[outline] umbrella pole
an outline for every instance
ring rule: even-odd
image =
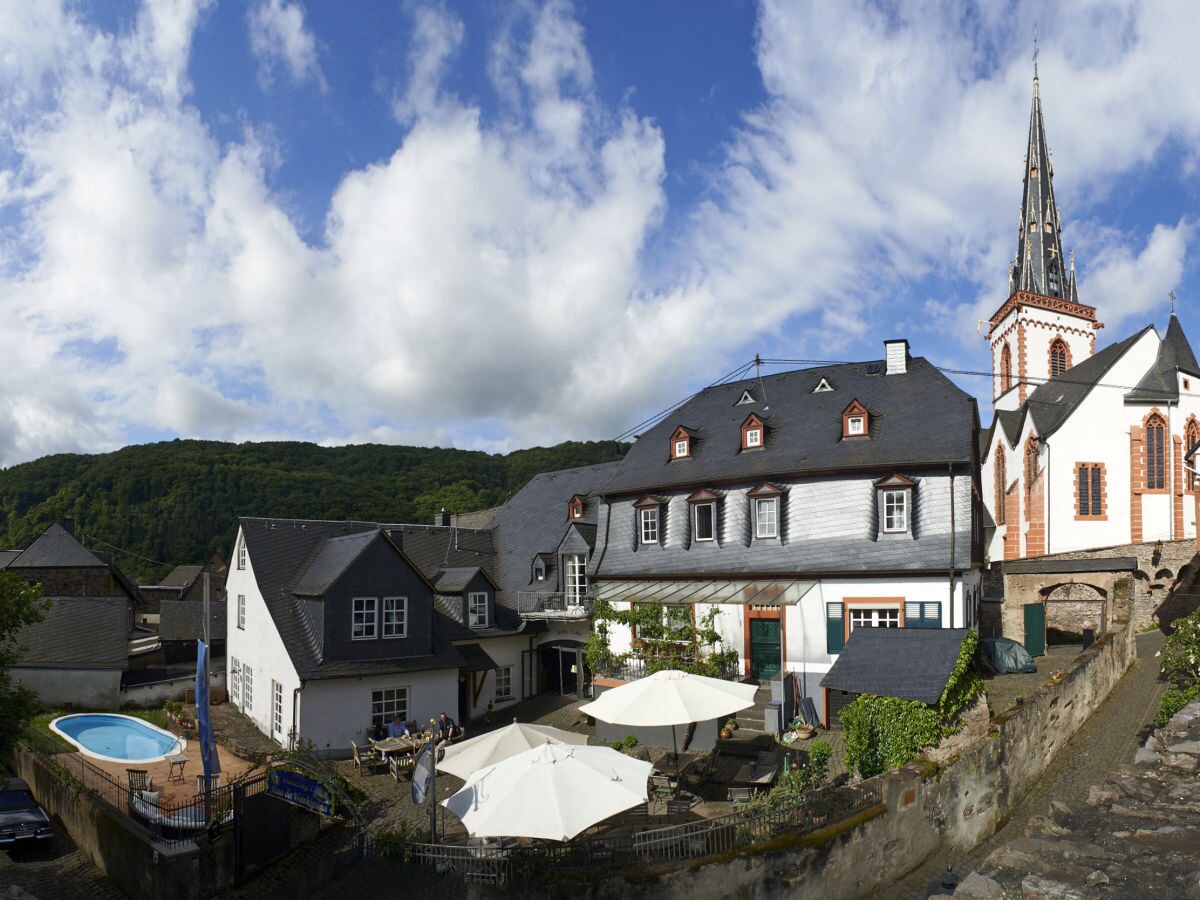
[[[675,724],[672,724],[673,752],[673,758],[676,774],[678,774],[678,754]]]

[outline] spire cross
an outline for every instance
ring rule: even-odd
[[[1037,25],[1036,21],[1033,30],[1033,40],[1035,49],[1033,55],[1034,70],[1035,78],[1039,77],[1038,76],[1037,63],[1040,50],[1038,46]]]
[[[1171,302],[1171,312],[1174,317],[1176,311],[1175,307],[1177,298],[1174,290],[1170,290],[1168,295]]]

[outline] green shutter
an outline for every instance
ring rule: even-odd
[[[831,654],[839,654],[843,648],[844,644],[843,608],[841,603],[826,603],[827,631],[827,652]]]

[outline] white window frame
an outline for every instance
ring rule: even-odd
[[[698,542],[711,542],[715,540],[716,528],[716,506],[715,502],[693,503],[693,532],[694,540]],[[709,515],[709,533],[707,537],[701,535],[700,522],[700,509],[708,509]]]
[[[239,535],[236,552],[237,559],[236,570],[245,570],[246,566],[246,549],[243,535]]]
[[[251,666],[243,664],[242,671],[242,704],[241,708],[243,712],[248,714],[252,712],[253,708],[253,670]]]
[[[639,509],[639,529],[640,543],[644,545],[657,544],[659,540],[660,524],[660,510],[658,506]]]
[[[883,532],[888,533],[904,533],[909,531],[909,523],[910,489],[883,489],[882,494]]]
[[[231,702],[235,707],[240,708],[241,694],[241,673],[242,669],[241,662],[236,658],[231,658],[230,669],[230,685],[229,694]]]
[[[778,538],[779,530],[779,497],[762,497],[755,499],[755,537],[761,539]],[[764,515],[769,509],[769,514]]]
[[[378,637],[378,611],[379,605],[377,597],[353,597],[352,602],[352,630],[351,637],[352,641],[373,640]]]
[[[468,622],[470,628],[485,628],[489,626],[488,594],[484,592],[469,592],[467,600]]]
[[[850,632],[856,627],[884,627],[897,628],[901,627],[901,608],[895,605],[874,607],[854,605],[849,607],[848,614]]]
[[[496,670],[495,695],[497,699],[512,699],[513,695],[512,690],[512,684],[513,666],[510,665],[506,666],[499,666]]]
[[[272,734],[282,735],[283,731],[283,711],[282,686],[280,682],[272,679]]]
[[[407,638],[407,615],[408,597],[391,596],[382,598],[382,637],[386,639]]]
[[[410,690],[408,686],[394,686],[372,690],[370,694],[371,714],[371,724],[387,723],[391,721],[395,714],[399,714],[402,721],[407,722],[409,718],[409,694]]]
[[[563,558],[565,602],[569,606],[579,606],[588,592],[588,582],[586,570],[586,557],[582,554],[565,554]]]
[[[865,419],[862,415],[848,416],[847,427],[847,433],[850,435],[862,435],[865,431]]]
[[[679,439],[674,442],[675,458],[686,458],[689,454],[689,443],[687,439]]]
[[[534,573],[535,581],[540,582],[544,582],[546,579],[546,567],[544,561],[539,559],[534,565]]]
[[[237,596],[237,628],[240,630],[245,630],[246,612],[246,597],[243,593]]]
[[[762,446],[762,430],[758,427],[746,429],[746,448],[756,448]]]

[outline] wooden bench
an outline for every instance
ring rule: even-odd
[[[390,772],[394,779],[399,782],[402,775],[406,776],[410,781],[412,778],[416,758],[415,754],[390,754],[388,758],[387,763]]]

